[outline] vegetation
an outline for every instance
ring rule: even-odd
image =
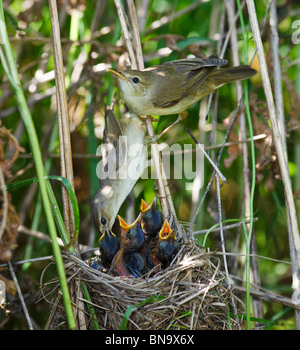
[[[189,56],[206,57],[214,53],[228,60],[228,65],[249,64],[261,72],[241,85],[242,93],[235,84],[224,85],[211,98],[207,96],[188,109],[188,117],[168,131],[159,142],[162,146],[177,144],[183,149],[187,143],[196,151],[195,139],[202,144],[227,181],[217,181],[210,161],[204,156],[203,187],[195,191],[196,179],[176,178],[175,157],[171,157],[171,175],[168,184],[177,217],[184,227],[191,229],[198,244],[220,254],[224,270],[246,305],[246,321],[241,323],[243,328],[286,329],[300,328],[295,320],[300,319],[295,303],[298,295],[293,274],[300,277],[299,264],[292,268],[299,235],[297,222],[300,218],[299,127],[300,91],[300,62],[299,5],[296,1],[278,0],[274,6],[267,0],[254,2],[260,31],[259,39],[247,10],[252,1],[186,0],[136,0],[135,4],[145,67]],[[116,6],[121,2],[109,0],[85,0],[58,2],[58,19],[53,2],[42,1],[0,0],[0,7],[0,66],[0,179],[1,195],[0,248],[0,280],[5,280],[8,306],[0,308],[0,329],[45,329],[52,307],[40,293],[40,286],[58,275],[67,317],[67,328],[77,328],[71,305],[72,291],[67,286],[62,257],[63,246],[67,246],[70,252],[86,251],[82,257],[87,260],[94,253],[88,249],[97,246],[98,237],[90,219],[90,201],[99,184],[95,169],[99,160],[96,153],[103,136],[105,106],[110,105],[116,92],[116,113],[119,117],[124,107],[120,98],[115,79],[107,68],[129,66],[128,49],[123,37],[124,25],[119,19]],[[120,209],[120,214],[129,219],[137,216],[142,198],[149,204],[155,195],[155,178],[138,180],[133,192]],[[159,133],[176,120],[175,116],[154,116],[157,120],[152,123],[155,133]],[[257,41],[261,39],[267,71],[263,65]],[[272,94],[269,101],[266,76],[270,79]],[[84,298],[90,299],[84,283],[81,287]],[[126,14],[132,1],[123,0]],[[273,99],[275,103],[276,123],[272,107]],[[195,163],[195,151],[189,161]],[[93,329],[100,326],[94,319]],[[50,263],[53,255],[56,267]],[[129,308],[128,316],[136,308]],[[60,58],[59,43],[63,51]]]

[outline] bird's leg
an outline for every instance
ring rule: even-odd
[[[148,144],[149,146],[154,143],[156,142],[165,134],[174,126],[187,117],[188,114],[187,111],[182,111],[184,112],[180,113],[176,121],[174,122],[164,130],[158,135],[157,135],[153,137],[148,137]]]

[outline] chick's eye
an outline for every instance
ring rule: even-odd
[[[136,84],[140,82],[138,81],[140,81],[138,77],[133,77],[132,81]]]

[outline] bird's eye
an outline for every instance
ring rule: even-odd
[[[133,77],[132,81],[136,84],[140,82],[139,78],[137,77]]]
[[[104,225],[105,225],[107,221],[106,220],[104,217],[101,217],[101,224]]]

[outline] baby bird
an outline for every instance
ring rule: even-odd
[[[150,205],[148,206],[146,202],[142,199],[141,202],[141,226],[146,236],[151,237],[155,237],[158,233],[161,228],[163,223],[163,219],[162,214],[158,209],[157,204],[157,197],[155,197]]]
[[[164,268],[168,267],[173,259],[177,253],[179,249],[179,245],[175,235],[175,231],[171,229],[167,220],[165,220],[162,228],[159,233],[159,239],[158,244],[156,250],[156,258],[161,262],[162,266],[162,268]]]
[[[111,264],[110,270],[120,276],[128,276],[132,275],[136,277],[140,276],[144,266],[144,263],[138,253],[142,246],[144,242],[144,234],[141,228],[140,216],[130,225],[126,223],[124,219],[123,219],[118,215],[121,231],[121,243],[119,251],[116,254]]]
[[[148,270],[152,270],[155,266],[151,258],[152,253],[158,242],[158,234],[162,226],[163,222],[162,213],[158,210],[157,203],[157,198],[156,196],[149,206],[142,198],[140,207],[141,213],[141,226],[145,234],[145,242],[141,252],[142,256],[143,256]]]
[[[114,257],[119,250],[120,248],[120,243],[118,238],[109,230],[107,224],[103,221],[106,219],[102,218],[102,224],[106,226],[104,234],[101,236],[98,242],[99,244],[100,255],[103,265],[105,268],[109,268]]]

